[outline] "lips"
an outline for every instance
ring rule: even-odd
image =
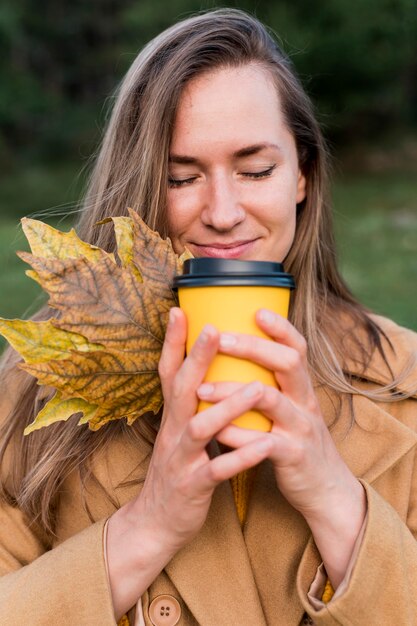
[[[192,251],[196,256],[201,257],[226,258],[238,258],[244,255],[250,251],[257,240],[258,239],[242,241],[225,244],[212,243],[203,245],[194,243],[190,246]]]

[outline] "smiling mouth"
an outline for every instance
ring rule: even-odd
[[[227,244],[198,244],[194,243],[191,245],[193,254],[195,251],[195,256],[202,257],[227,258],[238,258],[251,250],[257,239],[244,241]]]

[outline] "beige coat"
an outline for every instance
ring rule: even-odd
[[[170,562],[141,599],[146,626],[150,626],[149,605],[158,595],[167,594],[177,599],[181,609],[180,626],[298,626],[306,610],[318,625],[417,626],[417,472],[415,466],[417,435],[417,403],[415,399],[391,403],[377,403],[355,394],[353,404],[356,420],[352,426],[348,400],[343,402],[341,414],[331,431],[340,452],[353,472],[363,481],[368,497],[368,519],[364,537],[347,591],[321,611],[315,611],[308,602],[307,593],[320,561],[308,528],[302,517],[279,495],[269,463],[263,463],[259,468],[244,531],[240,529],[230,486],[226,482],[216,490],[207,520],[200,534]],[[92,487],[87,496],[88,505],[98,522],[92,526],[81,502],[77,478],[73,475],[67,482],[61,496],[56,540],[52,546],[46,545],[40,533],[29,529],[19,510],[3,507],[0,512],[0,576],[0,625],[115,626],[103,554],[103,523],[115,509],[98,489]],[[121,506],[138,492],[138,486],[119,487],[122,481],[146,476],[148,448],[145,443],[139,448],[120,440],[107,448],[94,463],[98,477]],[[417,335],[383,320],[384,327],[396,347],[397,355],[390,360],[395,375],[401,371],[417,348]],[[387,381],[390,376],[381,358],[377,356],[358,385],[368,388]],[[330,426],[336,413],[333,395],[317,389],[326,423]],[[402,385],[417,385],[417,370],[415,366]],[[171,617],[161,616],[159,623],[169,625]],[[359,376],[358,367],[353,362],[348,369]]]

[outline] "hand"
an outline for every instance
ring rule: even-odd
[[[239,447],[255,439],[271,441],[271,451],[269,457],[274,467],[277,484],[282,494],[305,518],[311,529],[334,586],[338,584],[343,577],[353,546],[366,514],[364,490],[358,480],[352,474],[339,454],[324,422],[308,371],[306,341],[287,320],[269,311],[262,310],[257,313],[257,324],[273,340],[239,334],[223,334],[220,338],[220,351],[233,356],[249,359],[274,372],[279,389],[263,385],[263,392],[255,406],[259,410],[272,421],[272,431],[267,434],[242,429],[231,425],[222,430],[216,437],[223,443],[231,447]],[[219,402],[237,386],[219,383],[215,385],[203,385],[199,390],[200,397],[211,402]]]
[[[208,409],[196,414],[198,402],[197,391],[218,348],[219,334],[215,328],[206,325],[185,361],[184,356],[187,330],[185,317],[181,309],[172,309],[161,356],[159,369],[164,399],[163,416],[144,485],[137,498],[123,507],[109,519],[107,540],[109,576],[116,618],[120,617],[137,599],[179,549],[192,540],[204,523],[215,487],[223,481],[244,470],[257,464],[269,455],[271,443],[257,440],[244,442],[231,452],[210,459],[206,447],[215,436],[234,419],[254,406],[263,391],[258,383],[245,386],[243,392],[234,393]]]
[[[215,487],[239,472],[260,462],[268,453],[263,442],[253,441],[244,443],[232,452],[210,459],[206,449],[213,437],[234,419],[253,406],[258,399],[262,391],[259,385],[247,385],[243,392],[230,395],[221,402],[196,415],[198,402],[197,389],[206,375],[207,370],[218,349],[219,334],[215,328],[208,326],[204,328],[188,357],[184,361],[184,349],[186,338],[186,321],[182,310],[174,309],[171,314],[172,322],[169,326],[161,357],[159,370],[164,398],[164,408],[161,425],[144,486],[138,500],[141,518],[148,517],[152,526],[156,528],[161,541],[165,541],[169,550],[175,552],[192,539],[204,523]]]

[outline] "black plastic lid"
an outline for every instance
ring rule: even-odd
[[[261,261],[247,261],[206,257],[187,259],[184,263],[183,274],[175,277],[173,283],[175,289],[186,287],[209,286],[269,286],[282,287],[295,289],[295,281],[291,274],[285,272],[281,263]]]

